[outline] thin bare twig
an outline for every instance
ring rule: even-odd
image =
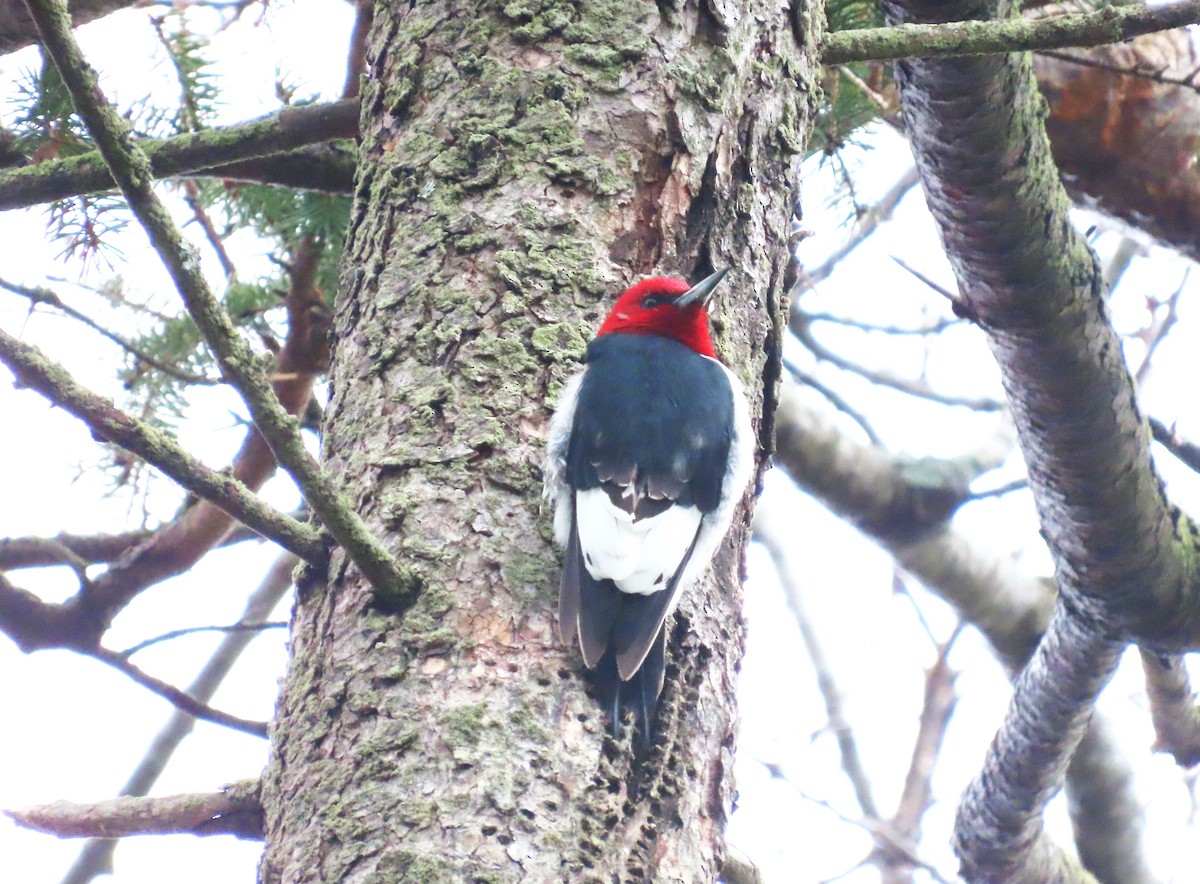
[[[864,415],[852,406],[842,396],[810,374],[797,367],[790,359],[784,357],[783,362],[790,375],[799,383],[804,384],[818,393],[837,409],[848,417],[861,428],[872,445],[882,446],[882,442]]]
[[[837,740],[844,772],[849,780],[863,814],[877,821],[880,816],[853,732],[844,716],[841,695],[815,629],[809,619],[800,588],[796,582],[785,552],[783,541],[769,518],[760,518],[756,521],[756,536],[770,554],[790,609],[795,619],[808,655],[813,665],[818,687],[824,700],[829,726]]]
[[[955,293],[936,283],[928,276],[912,266],[899,256],[893,255],[892,258],[893,262],[929,288],[953,304],[958,301],[958,297]]]
[[[1144,342],[1146,349],[1144,356],[1135,373],[1135,381],[1139,384],[1143,384],[1151,366],[1152,358],[1157,349],[1170,332],[1178,319],[1178,303],[1190,276],[1191,269],[1189,265],[1185,270],[1179,284],[1175,290],[1165,301],[1156,303],[1152,312],[1150,325],[1136,336]],[[1160,316],[1157,308],[1163,306],[1166,308]]]
[[[915,845],[908,843],[890,828],[889,824],[881,820],[869,818],[853,818],[843,813],[829,802],[806,792],[789,777],[780,765],[760,759],[754,758],[772,777],[788,785],[803,799],[825,810],[843,822],[860,828],[870,834],[876,845],[881,849],[892,851],[906,860],[911,866],[926,871],[937,884],[951,884],[934,866],[923,860],[917,855]],[[857,865],[862,866],[867,859]]]
[[[1064,62],[1107,71],[1113,73],[1147,80],[1161,84],[1177,86],[1200,93],[1200,85],[1197,81],[1197,71],[1193,71],[1185,76],[1177,76],[1160,69],[1133,67],[1117,63],[1100,57],[1053,50],[1043,50],[1039,54]]]
[[[958,702],[954,686],[955,674],[948,663],[948,656],[965,625],[960,621],[950,636],[940,647],[934,664],[926,674],[924,697],[917,734],[901,796],[891,822],[895,831],[902,837],[915,842],[920,832],[920,821],[931,802],[932,789],[931,784],[932,776],[949,721]]]
[[[53,308],[93,330],[114,343],[136,359],[157,370],[184,383],[199,385],[213,385],[223,383],[219,378],[212,378],[187,372],[174,365],[162,361],[141,349],[125,338],[105,328],[80,311],[67,305],[55,292],[47,288],[26,286],[0,279],[0,288],[26,298],[33,304],[42,304]]]
[[[1029,489],[1028,478],[1020,478],[995,487],[978,491],[972,491],[968,497],[964,500],[964,504],[1002,496],[1015,492]]]
[[[826,322],[867,332],[896,336],[922,336],[935,335],[955,326],[963,324],[963,320],[957,317],[942,318],[929,325],[921,327],[913,327],[875,324],[852,318],[821,312],[808,312],[803,312],[809,322]]]
[[[240,621],[229,625],[213,625],[189,627],[169,631],[142,641],[116,653],[127,659],[140,652],[156,645],[190,635],[212,632],[226,633],[241,632],[261,632],[273,629],[287,628],[289,624],[285,621],[273,621],[251,622]]]
[[[86,653],[126,675],[139,684],[172,703],[179,709],[194,717],[262,738],[267,737],[267,722],[247,720],[215,709],[195,699],[182,690],[143,671],[120,653],[98,646]]]
[[[949,406],[962,407],[977,411],[999,411],[1005,407],[1004,403],[990,398],[960,397],[941,393],[931,388],[926,380],[901,378],[886,372],[869,369],[834,352],[816,340],[804,317],[794,311],[788,324],[791,331],[818,359],[829,363],[842,370],[856,374],[873,383],[907,395]]]
[[[1151,417],[1148,422],[1152,432],[1153,439],[1164,447],[1177,459],[1194,471],[1200,472],[1200,445],[1184,439],[1158,419]]]
[[[800,295],[812,288],[830,276],[838,264],[873,233],[884,222],[890,219],[899,203],[920,180],[915,166],[909,168],[888,190],[879,201],[857,217],[849,233],[841,245],[817,267],[811,269],[803,268],[790,295],[794,310]]]

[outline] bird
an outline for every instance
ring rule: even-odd
[[[568,381],[549,425],[545,466],[545,494],[554,507],[554,536],[565,552],[559,591],[558,627],[562,643],[579,648],[615,740],[619,737],[624,714],[632,712],[640,746],[648,746],[665,675],[667,623],[684,590],[700,577],[720,546],[755,466],[755,445],[747,400],[737,376],[716,359],[706,307],[728,269],[719,269],[692,285],[677,277],[655,276],[637,282],[619,296],[587,349],[583,368]]]

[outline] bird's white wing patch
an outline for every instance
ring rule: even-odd
[[[658,515],[635,522],[629,513],[615,506],[603,488],[596,488],[576,493],[575,507],[584,565],[594,579],[612,579],[622,592],[647,594],[665,589],[691,546],[701,521],[701,512],[695,507],[671,506]]]

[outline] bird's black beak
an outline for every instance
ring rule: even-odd
[[[712,293],[727,273],[729,268],[723,268],[706,277],[676,299],[675,303],[677,307],[683,307],[693,304],[706,305]]]

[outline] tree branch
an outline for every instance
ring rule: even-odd
[[[151,742],[143,758],[120,791],[121,796],[139,796],[147,794],[159,777],[177,748],[194,729],[196,718],[177,708]],[[199,702],[209,703],[243,651],[256,638],[255,634],[240,632],[224,637],[208,661],[188,687],[186,692]],[[293,555],[285,553],[278,557],[257,589],[251,594],[241,615],[241,621],[264,621],[291,585],[291,574],[298,561]],[[99,875],[112,873],[112,855],[117,842],[111,839],[94,839],[85,844],[76,860],[63,878],[61,884],[88,884]]]
[[[826,413],[805,405],[794,385],[785,385],[778,415],[778,465],[806,490],[847,521],[862,528],[895,558],[898,564],[951,605],[984,634],[1010,672],[1018,672],[1028,660],[1049,619],[1053,601],[1053,582],[1022,575],[1011,562],[973,544],[950,526],[927,530],[916,541],[907,527],[921,510],[906,513],[902,501],[921,501],[918,489],[904,490],[907,480],[903,462],[877,447],[864,446],[834,427]],[[1131,785],[1133,776],[1126,758],[1105,731],[1105,722],[1096,715],[1079,751],[1087,757],[1073,759],[1066,784],[1074,815],[1087,825],[1076,830],[1080,853],[1105,882],[1148,884],[1156,879],[1149,872],[1139,834],[1142,830],[1141,805]]]
[[[6,55],[37,42],[38,37],[36,29],[23,3],[6,0],[0,6],[0,55]],[[71,0],[69,5],[74,24],[76,27],[119,10],[135,5],[136,0]]]
[[[125,338],[105,328],[82,312],[69,306],[54,292],[47,288],[26,286],[0,279],[0,287],[28,299],[33,304],[47,305],[93,330],[112,342],[139,361],[157,370],[186,384],[209,385],[220,383],[218,379],[211,378],[183,371],[177,366],[166,363],[141,349]]]
[[[295,149],[337,139],[357,137],[359,105],[357,99],[344,99],[328,103],[291,106],[248,122],[181,135],[165,140],[140,140],[133,143],[147,155],[153,178],[195,175],[235,178],[244,177],[254,168],[256,178],[262,178],[267,167],[276,162],[285,167],[302,160],[307,163],[306,174],[299,182],[294,174],[280,182],[310,189],[330,189],[329,168],[324,175],[312,175],[313,158],[320,156],[325,164],[337,159],[339,155],[330,149],[317,154],[300,152]],[[49,161],[0,172],[0,210],[24,207],[80,194],[109,190],[117,186],[99,151],[93,151],[76,157]],[[338,191],[349,191],[344,173],[334,179]]]
[[[960,302],[987,334],[1004,381],[1047,543],[1055,560],[1061,589],[1077,612],[1162,648],[1189,648],[1200,639],[1200,607],[1192,527],[1170,506],[1153,466],[1148,439],[1122,348],[1104,310],[1103,276],[1084,239],[1069,223],[1070,204],[1052,161],[1028,56],[1013,55],[984,58],[901,62],[897,67],[907,125],[935,219],[942,230],[962,295]],[[933,14],[931,5],[889,6],[894,14]],[[945,4],[933,4],[939,16],[947,14]]]
[[[949,664],[949,653],[962,629],[961,621],[952,634],[938,650],[937,658],[926,674],[922,707],[917,734],[897,809],[891,820],[892,825],[900,837],[916,842],[920,840],[920,821],[932,802],[932,779],[947,727],[958,700],[955,685],[956,674]]]
[[[1200,710],[1196,707],[1188,673],[1181,658],[1177,656],[1162,657],[1143,650],[1141,655],[1152,719],[1156,735],[1155,749],[1171,754],[1180,766],[1188,768],[1200,763]]]
[[[212,632],[225,633],[260,633],[266,630],[288,628],[288,621],[241,620],[227,625],[211,625],[180,628],[147,638],[117,652],[119,656],[127,659],[153,646],[187,636]]]
[[[1105,884],[1157,884],[1161,880],[1147,867],[1145,852],[1145,815],[1132,768],[1124,761],[1126,749],[1115,737],[1111,721],[1099,715],[1093,717],[1068,766],[1066,794],[1076,849],[1086,868]]]
[[[884,371],[871,369],[852,361],[829,349],[816,338],[812,331],[810,318],[798,310],[792,310],[789,320],[789,328],[797,338],[815,357],[840,369],[860,376],[874,384],[885,387],[907,395],[953,407],[962,407],[977,411],[998,411],[1004,409],[1004,403],[995,399],[983,397],[963,397],[940,393],[931,387],[926,380],[903,378]]]
[[[0,330],[0,358],[16,376],[20,384],[36,391],[84,422],[96,435],[140,456],[182,486],[304,559],[316,563],[324,561],[325,550],[319,535],[313,528],[275,510],[265,504],[236,479],[212,470],[188,453],[166,434],[116,409],[110,402],[83,388],[65,370],[48,360],[41,352]]]
[[[294,478],[309,506],[379,593],[395,600],[406,596],[411,588],[404,572],[383,544],[375,537],[305,448],[296,422],[278,401],[248,345],[239,337],[226,311],[209,290],[194,250],[186,245],[172,218],[152,190],[153,177],[145,154],[132,140],[127,122],[103,99],[94,70],[84,60],[70,28],[69,18],[63,0],[26,0],[45,47],[60,72],[79,113],[132,210],[148,234],[199,329],[216,356],[223,373],[244,398],[255,423],[280,464]]]
[[[778,526],[760,504],[755,521],[756,539],[763,543],[771,558],[815,673],[818,687],[825,704],[828,723],[837,741],[843,770],[849,781],[863,815],[878,822],[881,818],[871,790],[871,782],[859,753],[856,740],[843,711],[842,698],[817,632],[808,616],[802,593],[794,577],[795,571],[788,561],[785,551],[786,542],[778,530]]]
[[[962,863],[960,872],[967,881],[1018,881],[1095,882],[1095,878],[1051,842],[1041,826],[1045,806],[1062,785],[1067,767],[1092,715],[1095,699],[1116,668],[1122,645],[1098,633],[1060,602],[1037,652],[1016,683],[1012,703],[988,753],[982,772],[969,786],[961,801],[955,828],[955,849]]]
[[[1059,783],[1100,688],[1109,678],[1123,638],[1136,635],[1160,647],[1191,646],[1200,634],[1200,594],[1196,593],[1195,532],[1168,503],[1150,457],[1148,438],[1118,339],[1106,316],[1103,276],[1083,237],[1070,225],[1070,203],[1060,183],[1042,124],[1043,110],[1027,53],[977,58],[902,61],[896,66],[904,117],[928,199],[962,292],[959,304],[987,334],[1003,378],[1028,471],[1043,534],[1055,562],[1060,598],[1052,625],[1018,685],[1008,717],[990,751],[983,774],[963,799],[957,823],[957,847],[967,880],[1083,880],[1042,832],[1041,810]],[[1015,14],[1015,3],[884,1],[890,22]]]
[[[158,797],[126,797],[90,804],[83,804],[61,801],[4,813],[19,826],[59,837],[95,837],[112,838],[143,834],[174,834],[213,835],[230,834],[247,839],[262,839],[262,810],[259,797],[260,783],[256,779],[234,783],[217,793],[197,793]]]
[[[70,564],[73,560],[80,560],[88,564],[112,561],[148,538],[153,533],[148,530],[137,530],[119,534],[107,535],[78,535],[62,533],[53,537],[32,537],[0,538],[0,571]]]
[[[1177,459],[1182,463],[1194,471],[1200,472],[1200,446],[1177,435],[1175,431],[1158,419],[1151,417],[1148,421],[1152,434],[1153,439],[1160,444]]]
[[[1106,45],[1149,33],[1183,27],[1200,22],[1200,1],[1186,0],[1157,6],[1127,5],[1105,6],[1093,12],[1065,14],[1036,19],[1012,19],[1000,21],[951,21],[947,23],[911,24],[830,32],[821,53],[821,63],[832,65],[858,61],[978,55]]]
[[[86,651],[89,655],[126,675],[136,682],[174,705],[177,709],[194,717],[262,738],[267,736],[267,722],[248,720],[217,710],[194,698],[184,691],[147,673],[128,660],[123,654],[101,647],[97,647]]]

